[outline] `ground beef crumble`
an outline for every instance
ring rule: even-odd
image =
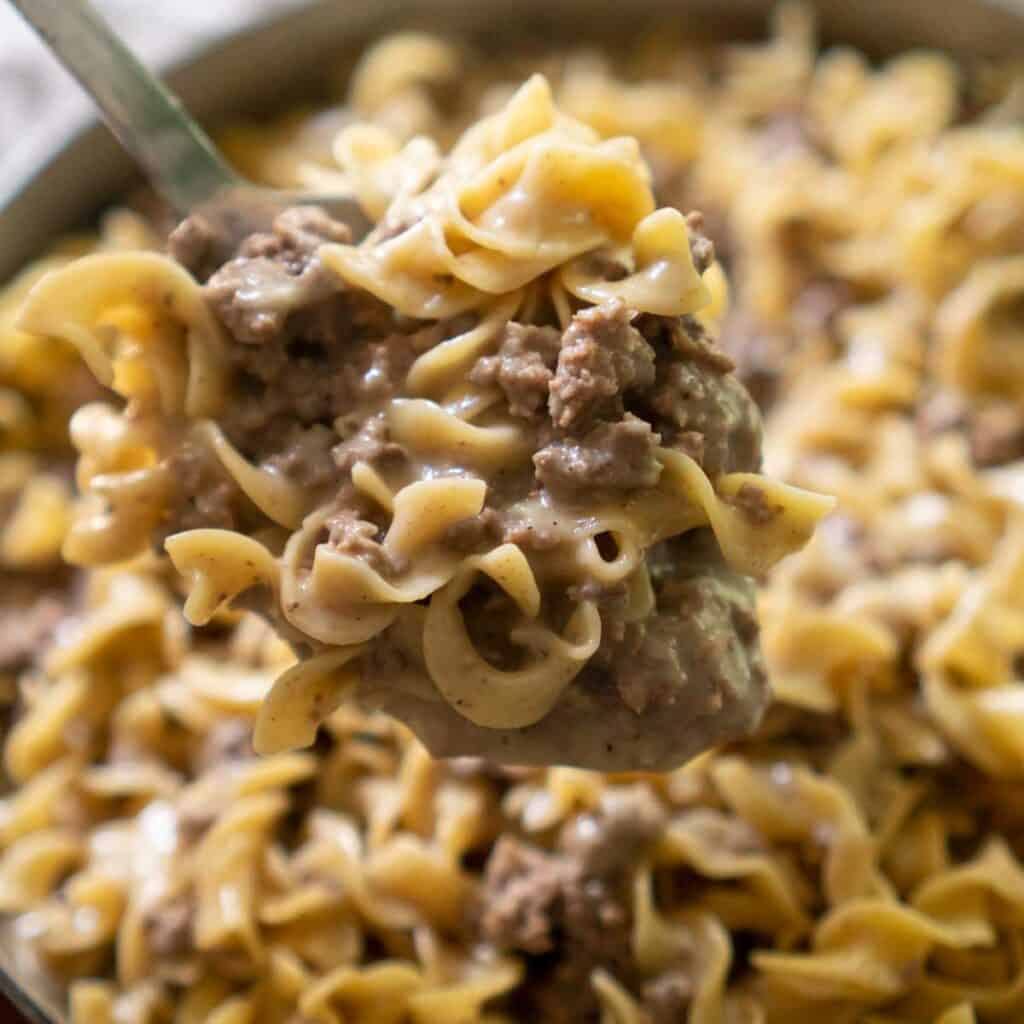
[[[159,527],[155,541],[160,546],[166,537],[178,532],[199,528],[238,529],[243,520],[244,500],[237,487],[232,483],[214,455],[199,442],[187,439],[167,458],[168,477],[176,484],[164,523]]]
[[[661,469],[654,454],[659,445],[675,447],[698,460],[710,475],[737,470],[757,470],[760,462],[760,422],[747,394],[731,374],[732,360],[716,346],[696,318],[635,317],[621,302],[610,302],[578,312],[562,336],[556,371],[549,384],[552,438],[534,457],[538,481],[554,493],[584,492],[590,489],[629,490],[656,484]]]
[[[1024,458],[1024,409],[1019,402],[998,399],[971,405],[963,398],[950,391],[939,390],[925,397],[917,408],[917,427],[926,437],[948,432],[957,432],[966,435],[971,458],[978,467],[988,468],[1001,465]]]
[[[665,824],[665,813],[650,791],[641,787],[610,790],[603,800],[599,814],[579,815],[560,837],[561,850],[578,862],[581,874],[590,877],[610,877],[627,868],[658,838]]]
[[[323,267],[316,254],[318,247],[326,242],[346,242],[352,239],[344,225],[332,220],[319,208],[310,206],[287,209],[274,220],[272,232],[252,235],[243,242],[236,258],[223,265],[211,276],[205,287],[207,299],[234,339],[243,344],[257,346],[282,334],[288,317],[295,311],[315,304],[337,290],[336,281]]]
[[[559,355],[561,336],[555,328],[510,322],[503,331],[495,354],[481,358],[470,371],[470,381],[480,385],[496,385],[501,388],[509,404],[509,411],[516,416],[529,419],[536,418],[548,402],[549,387]]]
[[[562,337],[555,375],[550,386],[549,410],[554,427],[572,436],[584,435],[598,421],[620,420],[625,409],[624,403],[629,393],[648,389],[654,382],[654,351],[632,324],[632,314],[621,301],[612,301],[602,305],[585,309],[576,314]]]
[[[531,954],[547,953],[554,947],[556,938],[554,914],[562,896],[562,889],[566,871],[564,862],[540,849],[504,835],[498,841],[488,859],[485,876],[485,891],[481,901],[479,925],[481,934],[498,948]]]
[[[245,457],[285,476],[306,491],[329,493],[357,461],[377,462],[403,454],[389,439],[383,418],[371,411],[398,392],[419,348],[433,344],[440,335],[437,326],[399,325],[393,311],[366,293],[349,290],[321,264],[318,253],[321,244],[351,240],[348,228],[311,205],[287,210],[274,219],[271,231],[244,239],[235,256],[210,274],[203,290],[209,305],[226,330],[234,376],[233,394],[219,422],[227,437]],[[238,529],[251,509],[208,450],[189,439],[169,459],[170,478],[177,484],[171,512],[159,538],[197,525]],[[169,240],[169,251],[200,278],[207,276],[204,262],[219,242],[201,216],[184,220]],[[350,432],[344,425],[354,417]]]
[[[356,463],[363,462],[374,465],[400,460],[405,454],[403,447],[390,440],[387,424],[382,414],[375,414],[364,420],[354,434],[334,446],[331,453],[335,468],[343,477],[347,477]]]
[[[307,428],[296,425],[291,426],[283,438],[284,442],[281,452],[270,456],[265,462],[266,466],[282,474],[305,490],[318,491],[335,482],[337,475],[334,453],[338,436],[334,431],[318,423]]]
[[[192,950],[192,930],[194,914],[192,901],[184,897],[170,902],[149,913],[144,920],[144,927],[149,949],[157,957],[172,959],[183,956]]]
[[[652,486],[657,483],[662,469],[654,454],[661,439],[645,421],[628,414],[618,422],[597,424],[579,440],[571,438],[554,442],[537,453],[533,458],[538,481],[554,493],[575,494],[588,488],[626,490]]]
[[[529,976],[516,997],[527,1004],[516,1009],[538,1015],[533,1020],[586,1022],[597,1019],[598,1005],[589,979],[593,968],[600,966],[625,984],[640,987],[630,948],[631,902],[629,869],[658,840],[665,823],[665,814],[650,792],[640,787],[623,787],[608,791],[596,813],[581,816],[564,829],[554,854],[507,834],[498,840],[488,859],[473,925],[480,938],[500,950],[525,956]],[[558,949],[559,957],[548,956]]]
[[[200,214],[192,214],[179,223],[170,234],[167,240],[168,254],[200,281],[206,281],[223,261],[221,250],[223,242],[207,219]]]
[[[381,543],[382,537],[380,528],[374,523],[360,518],[351,508],[342,507],[329,516],[324,525],[328,533],[327,543],[330,548],[343,554],[363,559],[372,567],[383,575],[389,575],[395,572],[398,568]]]
[[[68,600],[60,579],[51,588],[45,578],[41,580],[8,576],[5,581],[6,592],[0,605],[0,671],[16,671],[28,665],[43,652],[58,626],[67,614]]]
[[[698,530],[660,545],[648,555],[656,602],[655,611],[640,622],[627,621],[614,605],[600,607],[602,618],[602,643],[586,671],[605,672],[613,681],[623,703],[639,716],[688,710],[692,716],[731,713],[756,692],[766,696],[767,678],[757,645],[759,632],[751,600],[724,568],[708,530]],[[744,684],[738,666],[744,665],[751,678]]]
[[[371,295],[348,288],[320,263],[319,246],[348,239],[348,229],[315,207],[301,207],[279,214],[269,232],[248,237],[230,260],[210,275],[204,293],[230,337],[229,355],[235,370],[234,394],[220,424],[242,454],[315,493],[347,475],[358,460],[374,463],[403,457],[377,410],[400,390],[417,353],[440,341],[444,326],[404,323]],[[652,486],[659,479],[658,445],[675,446],[700,461],[709,473],[756,468],[759,433],[750,405],[729,374],[731,364],[694,318],[639,317],[618,300],[579,310],[566,328],[511,322],[502,330],[492,349],[468,369],[471,382],[500,389],[512,414],[532,423],[538,437],[533,484],[561,494],[629,490]],[[179,456],[174,475],[183,496],[166,532],[200,524],[228,526],[239,519],[238,503],[211,460],[192,453]],[[210,227],[199,217],[183,222],[170,241],[171,252],[197,273],[213,244]],[[484,515],[474,524],[452,530],[451,540],[460,549],[471,549],[472,541],[522,532]],[[703,270],[713,258],[713,247],[703,235],[700,215],[688,216],[694,263]],[[340,429],[343,439],[330,445],[331,433]]]

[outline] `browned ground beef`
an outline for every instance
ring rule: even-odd
[[[1024,458],[1024,408],[1017,402],[994,398],[986,404],[975,403],[972,407],[961,397],[950,391],[938,391],[925,397],[918,406],[917,425],[922,432],[929,435],[952,431],[966,435],[972,459],[980,467],[991,467]]]
[[[492,849],[485,868],[484,883],[473,925],[482,938],[500,950],[526,955],[530,981],[521,988],[519,1012],[527,1019],[580,1024],[597,1019],[597,1001],[588,980],[593,969],[599,966],[621,979],[632,980],[628,869],[659,838],[665,817],[650,793],[638,787],[609,791],[597,813],[580,817],[564,830],[555,854],[511,836],[503,836]],[[667,996],[653,987],[662,978],[651,981],[654,1002],[666,1002]]]
[[[166,537],[179,531],[207,527],[236,530],[242,521],[244,505],[242,496],[217,461],[205,447],[187,438],[169,457],[169,475],[176,487],[166,520],[156,538],[158,544]]]
[[[599,306],[584,309],[577,313],[562,336],[556,372],[550,386],[549,411],[554,428],[574,436],[584,434],[598,422],[621,419],[630,393],[645,393],[655,381],[654,351],[632,324],[633,315],[621,301],[612,301]]]
[[[328,495],[356,461],[374,461],[398,452],[388,440],[381,418],[366,414],[367,408],[396,394],[415,356],[415,339],[397,326],[391,311],[367,294],[349,292],[321,265],[316,251],[322,243],[349,240],[349,230],[313,206],[287,210],[276,219],[271,233],[249,236],[232,259],[213,273],[203,291],[228,334],[235,381],[231,400],[220,422],[227,436],[245,456],[281,472],[307,490]],[[159,537],[201,525],[244,528],[247,507],[205,447],[187,441],[172,458],[172,478],[179,484],[174,508]],[[193,216],[172,233],[169,249],[194,272],[211,242],[209,226]],[[338,417],[353,417],[351,435],[338,442]]]
[[[69,598],[66,589],[69,582],[68,574],[61,572],[50,577],[45,575],[20,576],[15,574],[5,574],[4,592],[0,599],[0,671],[9,672],[16,671],[29,665],[45,650],[58,626],[67,613]]]
[[[183,956],[191,952],[193,947],[192,933],[194,905],[190,899],[183,897],[167,903],[151,912],[144,921],[146,940],[151,953],[158,957],[172,959]]]
[[[204,282],[214,272],[222,261],[220,257],[223,242],[207,219],[199,214],[192,214],[177,225],[167,238],[167,252],[199,280]]]
[[[395,570],[394,564],[380,543],[381,531],[375,523],[360,518],[353,509],[341,507],[327,519],[328,542],[332,548],[342,553],[363,559],[376,570],[387,575]]]
[[[661,438],[651,430],[651,424],[627,413],[621,420],[597,424],[579,439],[569,438],[553,442],[535,455],[533,459],[538,481],[553,493],[572,495],[590,489],[627,490],[653,486],[659,479],[661,468],[654,455]]]
[[[280,472],[306,490],[321,491],[338,477],[334,451],[337,446],[337,433],[322,424],[314,424],[308,427],[292,425],[282,439],[283,443],[282,450],[266,459],[266,465]]]
[[[236,257],[219,268],[205,285],[208,300],[235,339],[244,345],[259,346],[282,335],[291,313],[314,305],[336,291],[332,277],[325,272],[316,255],[317,248],[327,242],[345,242],[350,240],[349,230],[314,207],[301,207],[285,211],[274,220],[272,233],[252,235],[243,242]]]
[[[534,456],[538,481],[555,492],[620,491],[653,485],[659,474],[654,451],[661,444],[676,447],[697,459],[710,475],[737,470],[757,470],[760,462],[760,423],[748,395],[729,372],[732,365],[694,318],[671,319],[649,316],[634,318],[621,303],[613,302],[580,311],[563,334],[556,372],[550,384],[551,441]]]
[[[487,861],[484,893],[481,899],[479,926],[483,937],[498,948],[532,954],[542,954],[552,950],[556,942],[554,912],[561,899],[564,873],[563,862],[541,850],[505,835],[498,840]]]
[[[711,339],[702,325],[693,317],[674,319],[645,317],[640,320],[640,329],[655,348],[657,376],[654,386],[638,410],[638,414],[648,418],[667,446],[678,448],[692,454],[691,448],[696,447],[696,458],[710,476],[737,471],[756,471],[760,469],[761,424],[757,409],[748,392],[732,372],[733,362]]]
[[[668,710],[681,701],[688,704],[686,711],[714,714],[744,700],[744,690],[733,677],[722,651],[724,629],[734,632],[745,647],[756,648],[758,629],[753,609],[729,591],[723,591],[713,573],[678,574],[674,567],[677,559],[711,559],[711,541],[705,534],[667,543],[654,557],[664,559],[664,575],[654,581],[658,599],[656,613],[639,622],[624,622],[614,608],[602,609],[603,643],[593,662],[595,668],[606,666],[625,704],[638,715]],[[766,690],[767,681],[758,658],[750,668],[756,679],[755,689]]]
[[[399,445],[389,440],[388,428],[383,415],[378,413],[371,416],[364,420],[350,437],[334,446],[331,453],[337,472],[347,477],[356,462],[365,462],[371,464],[380,464],[390,460],[396,460],[404,457],[404,449]]]
[[[525,418],[532,418],[539,414],[548,403],[549,389],[562,342],[558,329],[548,326],[526,325],[510,321],[499,339],[496,353],[480,359],[469,374],[473,383],[499,386],[507,398],[511,414]]]
[[[665,813],[650,792],[641,787],[610,792],[604,800],[600,813],[577,817],[561,836],[561,846],[568,856],[578,861],[582,873],[587,876],[608,877],[629,868],[659,836],[665,823]]]

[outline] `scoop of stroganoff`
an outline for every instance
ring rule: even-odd
[[[124,408],[88,405],[73,422],[83,496],[66,554],[84,565],[115,561],[161,542],[191,585],[185,614],[198,626],[243,607],[272,619],[299,657],[266,700],[255,735],[257,749],[272,751],[313,742],[318,723],[351,694],[406,721],[434,753],[610,769],[664,769],[755,724],[767,698],[750,580],[806,540],[830,502],[760,476],[760,426],[755,407],[696,313],[710,298],[701,276],[714,259],[697,215],[655,208],[648,170],[632,138],[605,139],[555,109],[547,83],[538,75],[521,87],[504,109],[472,126],[446,157],[424,137],[399,145],[377,126],[349,126],[335,145],[343,175],[377,226],[360,242],[315,206],[289,209],[266,234],[249,236],[225,265],[210,267],[210,225],[191,217],[170,238],[170,257],[142,254],[89,256],[43,280],[29,297],[22,320],[29,329],[71,339],[99,379],[123,396]]]

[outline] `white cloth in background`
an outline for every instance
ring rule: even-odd
[[[0,2],[0,199],[91,114],[91,108],[75,82],[46,51],[40,40],[8,3]],[[141,58],[150,66],[160,66],[186,55],[195,45],[229,32],[252,20],[302,5],[303,0],[91,0]]]

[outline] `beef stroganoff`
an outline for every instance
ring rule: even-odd
[[[70,422],[84,497],[69,531],[64,553],[74,564],[102,565],[135,556],[158,536],[192,587],[185,615],[200,627],[233,601],[265,609],[303,658],[270,692],[255,730],[258,753],[312,745],[319,723],[351,693],[407,721],[433,754],[614,770],[664,770],[757,724],[767,696],[749,580],[804,543],[832,501],[760,476],[760,425],[755,407],[696,314],[711,302],[701,275],[714,257],[698,216],[655,205],[649,171],[633,137],[606,138],[555,108],[548,80],[535,74],[497,112],[469,126],[445,157],[426,135],[403,141],[378,125],[356,121],[334,141],[343,191],[353,193],[376,226],[359,245],[318,207],[289,209],[221,266],[212,257],[225,248],[201,214],[192,215],[170,235],[171,258],[151,253],[97,253],[44,276],[23,303],[21,327],[73,343],[98,379],[124,397],[125,407],[89,403]]]
[[[13,788],[0,812],[0,904],[29,959],[66,985],[75,1022],[1012,1022],[1024,1015],[1020,654],[1024,650],[1024,413],[1015,345],[1020,341],[1020,79],[1011,68],[958,68],[942,56],[911,53],[874,68],[850,49],[817,53],[811,23],[800,8],[781,8],[773,36],[755,45],[694,46],[667,29],[614,58],[583,47],[498,61],[425,35],[387,38],[365,55],[344,107],[234,127],[223,138],[234,162],[272,185],[355,189],[380,223],[358,244],[315,210],[292,211],[224,264],[194,219],[165,239],[127,211],[106,219],[97,239],[70,240],[17,280],[0,299],[0,667],[14,718],[3,751]],[[381,708],[407,718],[433,749],[502,731],[430,693],[424,622],[437,600],[449,632],[506,676],[586,645],[589,604],[603,636],[591,659],[614,675],[616,704],[641,716],[665,674],[709,659],[756,693],[756,642],[700,644],[751,622],[748,572],[800,542],[833,493],[839,504],[805,548],[770,571],[756,599],[774,702],[754,735],[660,775],[438,759]],[[539,256],[549,223],[533,221],[510,181],[561,204],[558,177],[583,162],[605,168],[570,193],[585,211]],[[615,495],[567,553],[561,518],[569,494]],[[368,342],[358,361],[332,368],[325,323]],[[330,548],[332,600],[309,600],[317,546]],[[718,337],[764,417],[765,476],[756,463],[757,417],[729,371]],[[518,632],[520,662],[474,609],[489,607]],[[261,708],[275,705],[288,728],[261,736],[267,757],[251,747]],[[90,505],[72,509],[72,454],[62,425],[73,408],[78,485]],[[600,659],[609,634],[645,640],[619,661]],[[416,578],[441,577],[428,602],[395,599]],[[664,307],[647,270],[661,265],[680,306]],[[351,614],[353,579],[374,590],[365,619]],[[362,711],[339,692],[362,691],[368,665],[389,685],[361,693]],[[164,538],[188,581],[151,549]],[[678,536],[656,537],[643,524],[666,520]],[[540,480],[553,504],[526,506]],[[88,569],[61,568],[61,545]],[[607,186],[632,200],[606,210]]]

